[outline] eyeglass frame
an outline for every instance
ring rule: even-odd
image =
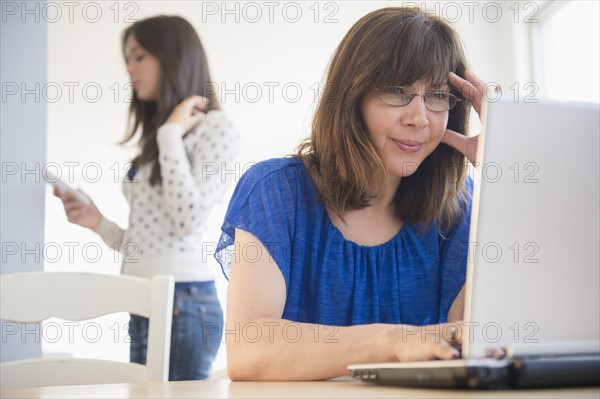
[[[410,96],[410,100],[406,103],[401,105],[391,104],[385,101],[381,97],[381,95],[385,89],[390,88],[400,88],[404,90],[407,89],[403,86],[384,86],[383,88],[375,89],[378,93],[377,97],[382,103],[392,107],[402,107],[410,104],[416,96],[420,96],[427,109],[432,112],[445,112],[449,111],[454,108],[461,99],[457,96],[453,94],[440,91],[430,92],[423,94],[412,93],[408,93],[405,95]],[[449,105],[452,104],[448,109],[444,110],[434,110],[429,107],[426,100],[427,96],[435,95],[436,94],[443,94],[448,96],[449,101]],[[454,102],[452,103],[452,98]]]

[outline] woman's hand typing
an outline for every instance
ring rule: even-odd
[[[455,322],[442,324],[423,326],[400,325],[396,335],[396,340],[394,346],[394,352],[397,360],[401,362],[412,361],[419,361],[441,359],[445,360],[458,358],[461,352],[456,348],[462,344],[462,322]]]

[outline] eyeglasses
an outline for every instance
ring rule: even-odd
[[[422,97],[427,109],[434,112],[444,112],[450,110],[461,100],[452,94],[444,92],[432,92],[422,95],[408,92],[403,86],[387,86],[377,90],[378,98],[385,104],[396,107],[406,106],[417,96]]]

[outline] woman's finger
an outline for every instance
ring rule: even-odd
[[[198,125],[203,120],[206,110],[208,107],[208,100],[204,97],[195,95],[187,98],[177,105],[165,122],[165,124],[172,123],[180,124],[184,128],[183,135],[187,134],[192,129]]]
[[[75,203],[84,206],[88,204],[89,203],[81,199],[81,196],[89,198],[83,191],[79,190],[76,191],[78,192],[72,191],[68,191],[62,194],[61,198],[63,202],[65,205]]]
[[[472,85],[475,86],[482,94],[486,83],[476,75],[474,73],[471,69],[466,69],[465,72],[465,76]]]
[[[451,71],[449,77],[451,83],[458,91],[458,92],[472,104],[478,114],[479,114],[481,110],[481,106],[483,98],[483,86],[481,86],[477,83],[473,83],[467,80],[460,77]]]
[[[67,213],[72,211],[74,210],[78,210],[83,209],[87,206],[86,205],[81,203],[82,202],[74,201],[64,205],[65,210]]]
[[[61,195],[62,199],[67,202],[68,201],[78,200],[74,192],[72,191],[64,191]]]
[[[208,104],[209,100],[207,98],[200,96],[195,95],[195,96],[188,97],[183,103],[185,104],[186,108],[190,110],[191,113],[194,109],[197,109],[203,112],[208,108]]]
[[[203,112],[195,112],[197,113],[193,113],[192,116],[193,121],[192,122],[192,126],[197,126],[205,117],[205,113]]]
[[[465,98],[470,99],[477,96],[482,94],[483,92],[484,83],[477,78],[465,71],[465,78],[462,77],[453,72],[449,72],[449,78],[451,83]]]
[[[205,97],[199,96],[192,96],[185,101],[188,101],[187,106],[191,108],[189,108],[189,114],[191,118],[190,123],[190,129],[196,127],[204,119],[206,111],[208,107],[208,101]]]
[[[474,74],[472,70],[468,69],[465,72],[465,78],[462,78],[451,72],[451,82],[459,91],[466,98],[470,101],[478,114],[480,115],[483,101],[487,98],[486,90],[491,88],[484,81]]]
[[[478,136],[468,137],[462,134],[460,134],[449,129],[446,129],[444,136],[442,138],[441,142],[446,144],[455,149],[464,155],[475,166],[477,152]]]
[[[465,70],[465,75],[470,83],[474,85],[482,95],[484,100],[494,99],[498,98],[498,95],[502,93],[501,85],[494,82],[490,83],[485,82],[474,74],[471,69]]]
[[[446,131],[442,137],[442,141],[441,142],[448,145],[467,157],[470,163],[475,163],[475,159],[477,155],[477,142],[473,143],[473,140],[476,140],[476,137],[468,137],[462,134],[457,133],[454,131],[446,128]]]
[[[76,210],[72,210],[67,212],[67,219],[71,222],[77,221],[80,216],[81,216],[81,212],[80,212]]]
[[[436,344],[433,348],[433,352],[436,358],[445,360],[456,359],[460,357],[460,352],[455,348],[451,346],[445,342],[439,343],[441,344]]]
[[[442,331],[442,335],[445,341],[452,345],[461,345],[463,341],[463,322],[454,322],[445,324]]]

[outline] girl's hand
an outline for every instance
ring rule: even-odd
[[[57,197],[59,197],[63,203],[65,211],[68,221],[93,230],[99,227],[102,216],[95,204],[91,200],[87,204],[79,199],[77,197],[73,192],[67,191],[61,194],[57,188],[54,188],[53,194]]]
[[[470,70],[466,70],[465,73],[466,80],[451,72],[449,74],[450,83],[458,90],[460,94],[470,102],[479,116],[481,116],[482,105],[486,95],[486,84]],[[466,156],[471,163],[475,165],[478,142],[479,135],[468,137],[447,128],[441,142],[446,144],[454,148]],[[499,84],[495,87],[496,92],[501,92],[501,88]]]
[[[454,322],[452,323],[424,326],[415,326],[405,325],[400,327],[400,336],[397,337],[394,350],[397,360],[401,362],[410,361],[418,361],[440,359],[457,359],[460,355],[459,351],[456,347],[462,345],[462,336],[463,322]]]
[[[200,96],[192,96],[187,98],[177,105],[167,119],[165,124],[173,123],[178,124],[184,127],[183,134],[187,133],[201,123],[204,118],[206,110],[208,107],[208,99]]]

